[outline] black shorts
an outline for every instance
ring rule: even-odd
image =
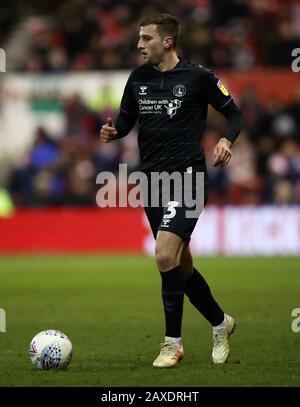
[[[174,183],[170,183],[170,195],[166,200],[161,184],[155,192],[156,197],[159,196],[159,206],[150,206],[150,199],[154,192],[150,190],[151,182],[150,173],[147,174],[148,184],[148,205],[144,208],[155,239],[158,231],[158,230],[171,232],[177,235],[187,242],[189,242],[193,231],[207,201],[208,197],[208,177],[205,163],[189,167],[184,179],[184,172],[179,172],[185,181],[186,189],[183,186],[178,196],[178,186],[174,188]],[[191,206],[193,202],[189,199],[185,199],[185,196],[191,197],[197,203]],[[202,175],[195,176],[198,173],[202,173]],[[181,200],[177,198],[180,194]]]

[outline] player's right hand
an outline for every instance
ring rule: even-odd
[[[101,127],[100,134],[100,141],[105,142],[103,143],[108,143],[115,139],[117,135],[118,134],[114,124],[113,123],[111,117],[107,118],[107,123]]]

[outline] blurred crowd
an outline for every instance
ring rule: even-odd
[[[2,0],[0,7],[0,47],[7,50],[9,69],[16,71],[38,72],[49,71],[59,72],[66,71],[79,71],[103,69],[130,69],[138,64],[136,49],[138,22],[144,16],[154,12],[166,12],[177,16],[182,23],[182,32],[179,44],[179,54],[208,66],[232,68],[239,70],[246,70],[256,66],[287,66],[291,64],[291,51],[300,46],[300,0],[176,0],[167,2],[163,0],[66,0],[32,0],[24,2],[23,0]]]
[[[258,66],[290,67],[292,49],[300,47],[300,0],[179,0],[166,2],[162,0],[48,0],[13,1],[2,0],[0,6],[0,46],[6,50],[8,71],[37,73],[125,69],[132,69],[140,63],[136,48],[138,33],[138,21],[144,16],[154,12],[166,12],[177,16],[182,23],[182,30],[178,48],[178,54],[207,66],[240,70],[249,70]],[[238,102],[242,109],[245,121],[244,129],[234,146],[234,155],[230,166],[226,168],[216,168],[211,166],[214,147],[224,130],[224,118],[212,109],[209,113],[208,126],[202,141],[206,152],[210,179],[210,203],[255,204],[270,203],[287,204],[300,203],[300,88],[295,90],[294,100],[285,105],[273,96],[266,104],[261,105],[254,88],[248,88]],[[36,130],[35,141],[31,148],[11,171],[6,186],[17,206],[69,205],[96,205],[95,195],[99,187],[96,183],[97,174],[102,171],[111,171],[116,173],[120,162],[127,163],[130,171],[137,169],[139,163],[135,129],[129,136],[110,144],[100,144],[98,136],[99,129],[109,115],[113,117],[118,112],[108,110],[96,112],[84,103],[79,94],[75,94],[62,102],[66,125],[63,137],[54,138],[42,126]]]
[[[223,135],[225,118],[213,110],[209,111],[208,126],[202,141],[206,152],[210,183],[210,204],[266,204],[270,203],[285,204],[300,203],[300,88],[295,91],[294,101],[284,106],[279,100],[272,98],[264,107],[259,103],[255,90],[251,88],[246,90],[239,101],[245,120],[243,131],[234,145],[232,163],[227,167],[212,167],[213,150],[218,140]],[[97,174],[101,171],[111,171],[117,174],[119,163],[127,163],[129,172],[137,169],[139,164],[138,152],[135,129],[126,137],[108,144],[99,143],[98,131],[108,115],[114,117],[117,112],[101,111],[100,115],[93,112],[85,105],[77,93],[64,101],[64,111],[67,123],[64,137],[54,140],[43,127],[38,128],[34,144],[24,157],[12,171],[6,186],[17,206],[33,206],[96,205],[96,193],[100,186],[96,184]]]

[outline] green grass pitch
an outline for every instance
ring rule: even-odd
[[[0,386],[247,386],[300,386],[300,333],[294,333],[291,328],[293,308],[300,308],[300,258],[196,258],[195,263],[208,281],[217,300],[229,314],[235,317],[237,324],[236,332],[231,338],[231,357],[226,365],[213,365],[211,358],[211,327],[186,299],[185,303],[183,329],[185,359],[173,369],[156,369],[152,367],[153,359],[157,356],[164,332],[162,307],[160,295],[160,276],[155,270],[154,259],[141,256],[30,256],[24,257],[0,257],[0,307],[6,311],[6,332],[0,333]],[[73,359],[67,371],[36,371],[30,361],[27,353],[30,340],[39,331],[52,328],[62,330],[70,337],[74,348]]]

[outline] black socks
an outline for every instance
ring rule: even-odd
[[[166,272],[160,272],[162,279],[162,294],[165,316],[166,329],[165,336],[172,337],[176,338],[181,337],[181,330],[183,309],[184,295],[185,280],[182,272],[180,266],[178,266]]]
[[[201,274],[194,268],[192,276],[186,281],[185,286],[185,293],[189,298],[190,301],[201,314],[209,321],[212,326],[216,326],[223,322],[224,318],[224,313],[213,297],[211,293],[210,289],[207,283]]]
[[[162,295],[165,317],[165,325],[166,327],[165,336],[176,338],[181,337],[181,332],[183,309],[184,293],[188,296],[190,301],[201,314],[209,321],[212,326],[216,326],[222,323],[224,319],[224,313],[213,297],[210,289],[207,283],[203,277],[195,268],[191,277],[186,282],[180,266],[178,266],[166,272],[160,272],[162,280]]]

